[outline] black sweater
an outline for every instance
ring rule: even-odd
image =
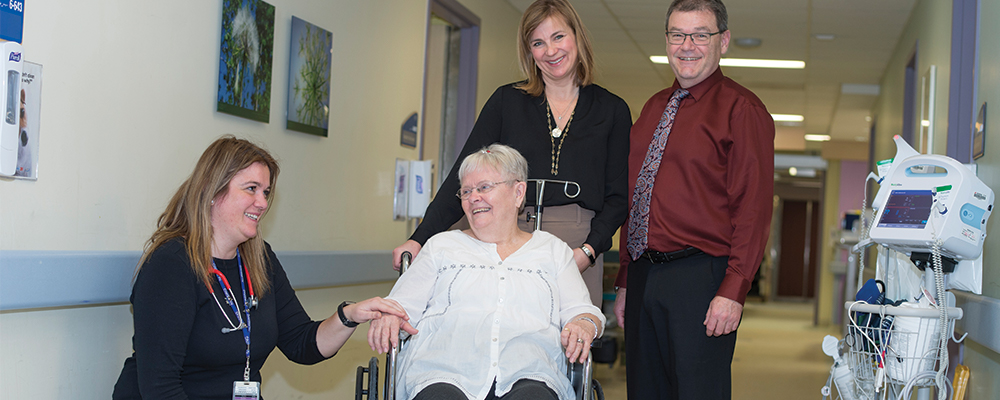
[[[230,326],[203,283],[193,272],[182,240],[176,239],[164,244],[155,250],[139,271],[131,295],[134,322],[133,355],[126,360],[113,394],[113,399],[232,399],[233,381],[242,380],[246,359],[246,346],[242,331],[221,334],[221,328]],[[259,306],[251,312],[251,379],[260,382],[260,367],[276,345],[293,362],[311,364],[324,360],[316,345],[316,332],[320,323],[311,320],[299,302],[277,258],[267,244],[271,290],[260,297]],[[226,277],[237,297],[242,302],[239,271],[236,260],[214,259],[216,266]],[[238,324],[231,308],[227,305],[220,284],[213,278],[214,291],[229,318]]]
[[[462,160],[469,154],[493,143],[502,143],[517,149],[528,161],[530,179],[553,179],[578,182],[581,187],[581,194],[573,200],[565,196],[561,185],[546,186],[543,206],[555,206],[577,203],[582,207],[596,212],[595,218],[591,222],[591,231],[586,240],[599,254],[610,249],[613,235],[625,220],[628,205],[627,170],[631,116],[627,104],[620,98],[597,85],[581,87],[576,107],[562,146],[557,177],[551,174],[552,148],[549,134],[544,96],[533,97],[509,84],[497,89],[484,106],[457,162],[426,211],[424,219],[411,238],[422,245],[429,237],[446,230],[463,216],[460,200],[455,195],[459,188],[458,171]],[[535,185],[528,183],[527,206],[534,207],[536,200]]]

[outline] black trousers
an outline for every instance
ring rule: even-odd
[[[736,341],[736,332],[718,337],[707,336],[704,322],[708,308],[725,275],[728,258],[702,254],[666,263],[655,263],[643,258],[629,264],[625,317],[627,385],[629,399],[731,399],[731,364]]]
[[[521,379],[516,382],[508,393],[501,397],[496,396],[496,384],[495,380],[486,400],[558,400],[557,394],[543,382],[527,379]],[[413,400],[467,400],[467,396],[457,387],[448,383],[435,383],[421,390]]]

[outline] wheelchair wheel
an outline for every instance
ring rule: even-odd
[[[356,385],[355,400],[362,400],[366,395],[368,400],[377,400],[378,398],[377,390],[378,370],[378,362],[376,357],[371,357],[368,368],[358,365],[356,377]],[[366,373],[368,376],[368,383],[367,390],[364,386],[365,378]]]
[[[601,385],[597,379],[592,379],[592,395],[591,399],[601,400],[605,400],[603,389]]]

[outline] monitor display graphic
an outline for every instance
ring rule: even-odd
[[[922,229],[926,226],[934,199],[932,191],[928,190],[895,190],[890,193],[889,198],[883,210],[881,217],[877,226],[887,228],[905,228]]]

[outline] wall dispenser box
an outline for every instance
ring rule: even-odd
[[[20,97],[21,75],[23,68],[22,46],[15,42],[0,42],[2,66],[2,78],[0,84],[0,174],[10,176],[14,175],[16,169],[18,142],[20,135]]]

